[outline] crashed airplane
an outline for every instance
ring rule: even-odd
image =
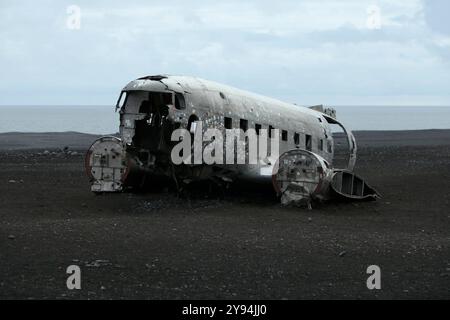
[[[308,108],[291,104],[198,78],[182,76],[155,75],[136,79],[124,87],[117,102],[116,109],[120,115],[120,125],[119,136],[106,136],[96,140],[88,150],[85,160],[86,171],[91,181],[91,190],[96,193],[115,192],[142,188],[146,183],[155,187],[173,184],[178,190],[188,187],[193,181],[211,181],[221,186],[228,185],[239,179],[254,179],[270,181],[283,204],[303,204],[310,207],[312,201],[333,199],[364,200],[376,198],[380,195],[361,178],[353,173],[357,148],[354,135],[337,120],[335,110],[318,106]],[[337,156],[338,144],[333,136],[332,126],[340,128],[343,133],[345,149],[345,163],[339,166]],[[203,157],[209,154],[209,161]]]

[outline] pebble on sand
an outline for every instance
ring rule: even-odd
[[[346,255],[348,253],[345,251],[343,251],[339,253],[339,257],[342,257]]]

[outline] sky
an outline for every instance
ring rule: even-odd
[[[129,81],[142,76],[156,74],[171,74],[196,76],[301,105],[450,105],[450,20],[447,16],[450,11],[450,0],[409,0],[269,1],[265,0],[251,1],[112,1],[0,0],[0,105],[113,105],[121,90]]]

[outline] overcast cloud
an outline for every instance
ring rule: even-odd
[[[189,1],[49,1],[34,1],[0,0],[0,104],[113,104],[121,88],[130,80],[145,75],[166,73],[198,76],[299,104],[358,105],[450,105],[450,22],[446,16],[450,11],[450,2],[446,0],[418,0],[366,1],[356,0],[322,1]],[[67,25],[68,14],[67,9],[70,5],[77,5],[81,11],[80,29],[70,29]]]

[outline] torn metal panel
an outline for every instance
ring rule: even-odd
[[[344,170],[335,170],[333,174],[330,186],[331,186],[330,191],[335,199],[336,198],[346,200],[374,200],[381,197],[380,193],[360,177],[352,172]]]

